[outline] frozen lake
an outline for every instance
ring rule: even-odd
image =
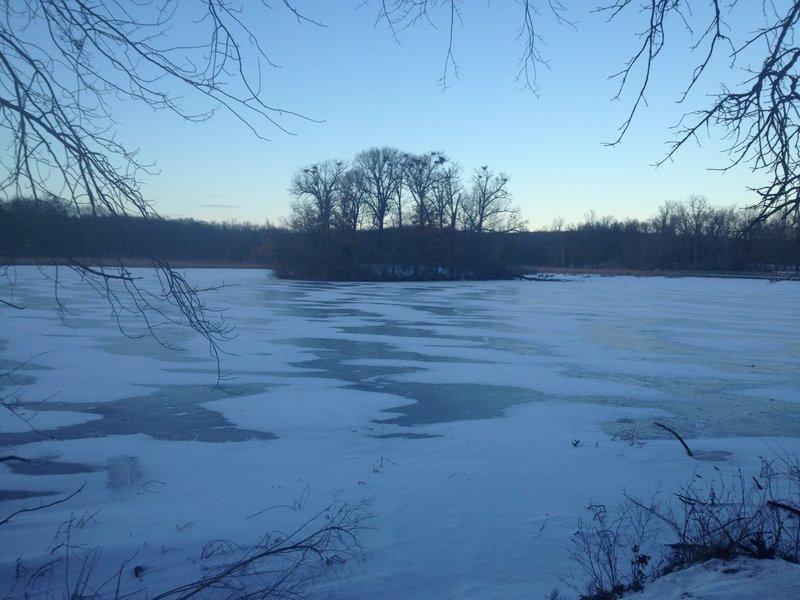
[[[82,545],[104,547],[101,565],[111,569],[134,554],[144,570],[125,585],[152,591],[199,576],[198,555],[205,543],[216,538],[252,544],[266,531],[291,528],[334,500],[369,500],[375,522],[362,538],[368,561],[349,565],[317,581],[311,596],[322,598],[537,598],[557,587],[567,591],[569,537],[588,502],[617,503],[622,491],[641,494],[657,487],[672,490],[694,476],[758,468],[759,457],[773,450],[800,452],[800,283],[688,278],[574,277],[537,281],[360,284],[287,282],[262,271],[193,270],[186,275],[200,285],[229,284],[206,297],[237,330],[222,359],[225,391],[215,390],[216,366],[202,340],[178,328],[158,328],[176,352],[148,338],[122,337],[103,300],[68,277],[60,294],[67,311],[62,321],[54,308],[53,284],[32,268],[17,268],[12,298],[26,310],[4,309],[0,327],[1,371],[17,369],[3,380],[4,394],[21,393],[32,427],[6,413],[0,419],[0,453],[26,457],[33,463],[2,463],[1,515],[87,487],[67,503],[16,518],[4,526],[0,586],[14,596],[25,588],[25,576],[55,548],[61,523],[88,514],[74,535]],[[686,437],[699,458],[689,460],[676,441],[651,425],[663,421]],[[643,447],[613,440],[621,432],[635,432]]]

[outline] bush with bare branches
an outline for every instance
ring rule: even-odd
[[[603,505],[593,504],[588,507],[593,518],[580,522],[572,538],[570,554],[576,572],[572,575],[584,584],[581,600],[613,600],[627,592],[640,590],[650,579],[712,559],[731,559],[742,556],[757,559],[779,559],[800,564],[800,458],[786,454],[763,458],[759,475],[746,476],[740,471],[709,482],[696,477],[667,500],[659,499],[657,493],[647,502],[627,495],[615,513],[610,513]]]
[[[184,600],[195,597],[206,597],[236,599],[293,598],[303,597],[315,579],[348,563],[363,562],[365,558],[360,536],[370,525],[371,516],[367,500],[354,503],[335,502],[308,518],[290,531],[267,532],[256,544],[242,544],[227,540],[211,540],[200,549],[196,561],[205,574],[201,578],[161,591],[146,584],[147,568],[135,562],[135,554],[110,571],[104,571],[101,565],[102,547],[90,547],[75,541],[74,532],[85,527],[92,518],[71,518],[60,527],[57,542],[44,564],[29,564],[21,559],[17,561],[17,579],[9,593],[49,598],[62,597],[103,600],[119,599]],[[42,509],[70,499],[73,495],[57,502],[43,505]],[[137,589],[130,589],[132,577]]]

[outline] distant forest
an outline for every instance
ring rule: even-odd
[[[709,206],[704,199],[695,197],[683,202],[666,202],[651,219],[645,221],[588,215],[582,224],[567,226],[556,224],[548,231],[475,231],[468,228],[422,226],[414,222],[388,224],[382,228],[330,229],[325,232],[312,228],[231,223],[211,223],[187,219],[148,219],[132,216],[103,215],[81,216],[74,214],[67,203],[18,199],[0,203],[0,263],[77,259],[91,262],[158,258],[188,265],[269,267],[280,277],[346,280],[507,278],[539,269],[615,269],[653,271],[760,271],[797,271],[800,260],[800,224],[776,217],[753,225],[747,212]]]
[[[800,262],[800,228],[796,210],[752,226],[759,213],[748,214],[732,208],[714,208],[701,196],[694,196],[683,202],[666,202],[649,221],[625,220],[588,214],[584,223],[570,228],[555,223],[549,232],[529,233],[509,190],[509,176],[493,172],[488,165],[477,167],[465,178],[462,167],[439,151],[415,155],[390,147],[374,147],[358,153],[351,161],[327,160],[297,170],[288,189],[294,198],[287,226],[291,234],[277,242],[267,255],[279,274],[288,277],[334,279],[407,278],[491,278],[512,276],[533,266],[553,268],[618,268],[644,270],[711,270],[777,269],[789,265],[793,271]]]

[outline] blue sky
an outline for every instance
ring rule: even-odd
[[[433,12],[435,28],[423,24],[400,33],[399,45],[383,23],[374,23],[380,3],[339,0],[335,2],[309,1],[296,3],[303,11],[327,25],[323,28],[294,20],[277,1],[271,10],[255,13],[249,22],[260,37],[266,54],[281,67],[264,69],[264,98],[270,103],[322,121],[318,123],[290,118],[281,121],[294,135],[265,127],[262,131],[271,141],[261,140],[224,112],[207,123],[187,123],[168,113],[156,113],[128,102],[117,112],[121,138],[140,149],[143,162],[155,161],[159,175],[144,178],[144,193],[164,216],[277,223],[288,214],[290,199],[287,189],[295,170],[326,158],[349,159],[362,149],[388,144],[413,153],[439,149],[463,166],[466,175],[483,164],[510,175],[510,189],[531,229],[548,228],[557,216],[569,223],[580,223],[589,211],[621,217],[648,218],[662,202],[702,193],[713,205],[749,205],[756,199],[746,188],[760,181],[746,166],[723,174],[708,168],[725,166],[722,143],[713,136],[683,150],[673,161],[656,168],[652,164],[664,157],[672,127],[686,110],[702,107],[722,76],[735,83],[746,79],[742,71],[731,71],[726,61],[716,61],[706,83],[681,105],[675,104],[691,73],[692,56],[685,51],[691,39],[677,26],[669,50],[662,56],[644,108],[621,144],[610,148],[602,144],[613,140],[632,103],[630,93],[613,102],[618,84],[607,77],[621,68],[636,46],[641,19],[634,11],[612,24],[587,9],[593,3],[579,3],[566,14],[577,22],[577,30],[557,23],[545,12],[537,21],[552,68],[539,71],[540,96],[522,90],[515,77],[522,45],[516,37],[521,21],[521,6],[515,2],[464,2],[453,46],[460,73],[444,91],[436,84],[443,70],[447,45],[447,12]],[[743,32],[754,29],[753,14],[738,17]]]

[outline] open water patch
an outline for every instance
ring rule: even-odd
[[[385,409],[382,412],[400,415],[374,421],[383,424],[391,424],[407,427],[467,420],[491,419],[505,416],[505,411],[512,406],[544,399],[542,395],[527,388],[478,384],[429,384],[425,383],[382,381],[367,385],[357,384],[349,387],[363,391],[378,391],[409,399],[409,403]]]
[[[316,305],[285,307],[277,307],[274,309],[277,314],[284,314],[293,317],[299,317],[308,321],[323,321],[321,322],[333,321],[343,318],[372,318],[381,316],[377,313],[367,312],[363,310],[355,308],[333,307],[321,303]]]
[[[105,353],[123,357],[141,357],[157,360],[162,363],[194,363],[203,362],[213,366],[214,362],[212,358],[206,358],[200,359],[196,356],[182,350],[182,345],[190,340],[191,336],[184,332],[180,336],[171,331],[168,337],[161,337],[157,338],[152,335],[144,335],[140,337],[128,337],[117,335],[109,336],[95,344],[95,348]]]
[[[370,436],[377,439],[393,439],[397,438],[404,439],[426,439],[442,437],[443,436],[432,434],[424,434],[414,433],[400,432],[398,433],[379,434]]]
[[[50,367],[45,366],[35,363],[35,356],[33,359],[16,361],[5,358],[0,358],[0,389],[12,386],[24,386],[29,385],[35,382],[35,378],[27,373],[29,371],[50,371]],[[0,352],[4,351],[5,347],[4,341],[0,339]]]
[[[22,372],[14,370],[21,365],[12,363],[11,361],[0,361],[0,390],[9,387],[15,386],[20,387],[29,385],[35,382],[35,378]],[[26,370],[28,367],[26,364]]]
[[[429,424],[503,417],[507,409],[515,405],[543,399],[542,395],[527,388],[484,384],[436,383],[424,383],[409,381],[395,381],[390,377],[423,371],[429,364],[440,366],[444,363],[472,363],[476,361],[460,358],[431,355],[400,349],[390,343],[356,340],[345,338],[300,338],[282,341],[292,346],[311,349],[316,357],[292,363],[293,366],[314,369],[322,376],[350,383],[346,388],[365,392],[398,397],[398,406],[383,410],[396,416],[374,421],[383,424],[408,427]],[[400,433],[390,433],[391,437],[429,437]],[[369,361],[369,365],[357,361]]]
[[[369,380],[391,376],[416,372],[423,370],[426,364],[474,362],[463,359],[443,356],[435,356],[399,349],[390,343],[367,341],[361,341],[343,338],[296,338],[281,342],[299,348],[309,348],[316,357],[289,363],[294,367],[317,370],[320,376],[358,384]],[[417,363],[412,366],[402,363]]]
[[[13,473],[22,475],[37,476],[63,475],[89,473],[98,471],[103,469],[100,467],[94,466],[83,463],[73,462],[62,462],[48,457],[21,461],[8,461],[7,465]]]
[[[264,385],[228,385],[225,391],[198,385],[176,385],[160,386],[153,393],[104,402],[47,402],[37,406],[38,412],[55,411],[76,411],[94,414],[100,417],[87,422],[60,427],[49,432],[48,437],[57,440],[71,440],[120,435],[132,435],[143,434],[159,440],[172,441],[196,441],[218,443],[276,439],[275,435],[268,432],[239,428],[234,425],[218,412],[204,407],[204,403],[237,395],[250,396],[262,393],[268,388]],[[16,446],[44,440],[42,435],[34,431],[0,434],[0,446]]]
[[[393,320],[385,319],[379,323],[367,325],[347,326],[337,326],[337,329],[343,333],[359,335],[369,335],[404,338],[433,338],[437,337],[435,330],[430,327],[428,323],[421,322],[409,323]]]
[[[3,502],[17,500],[22,500],[32,498],[51,496],[55,495],[59,492],[49,491],[38,491],[16,490],[0,490],[0,502]]]

